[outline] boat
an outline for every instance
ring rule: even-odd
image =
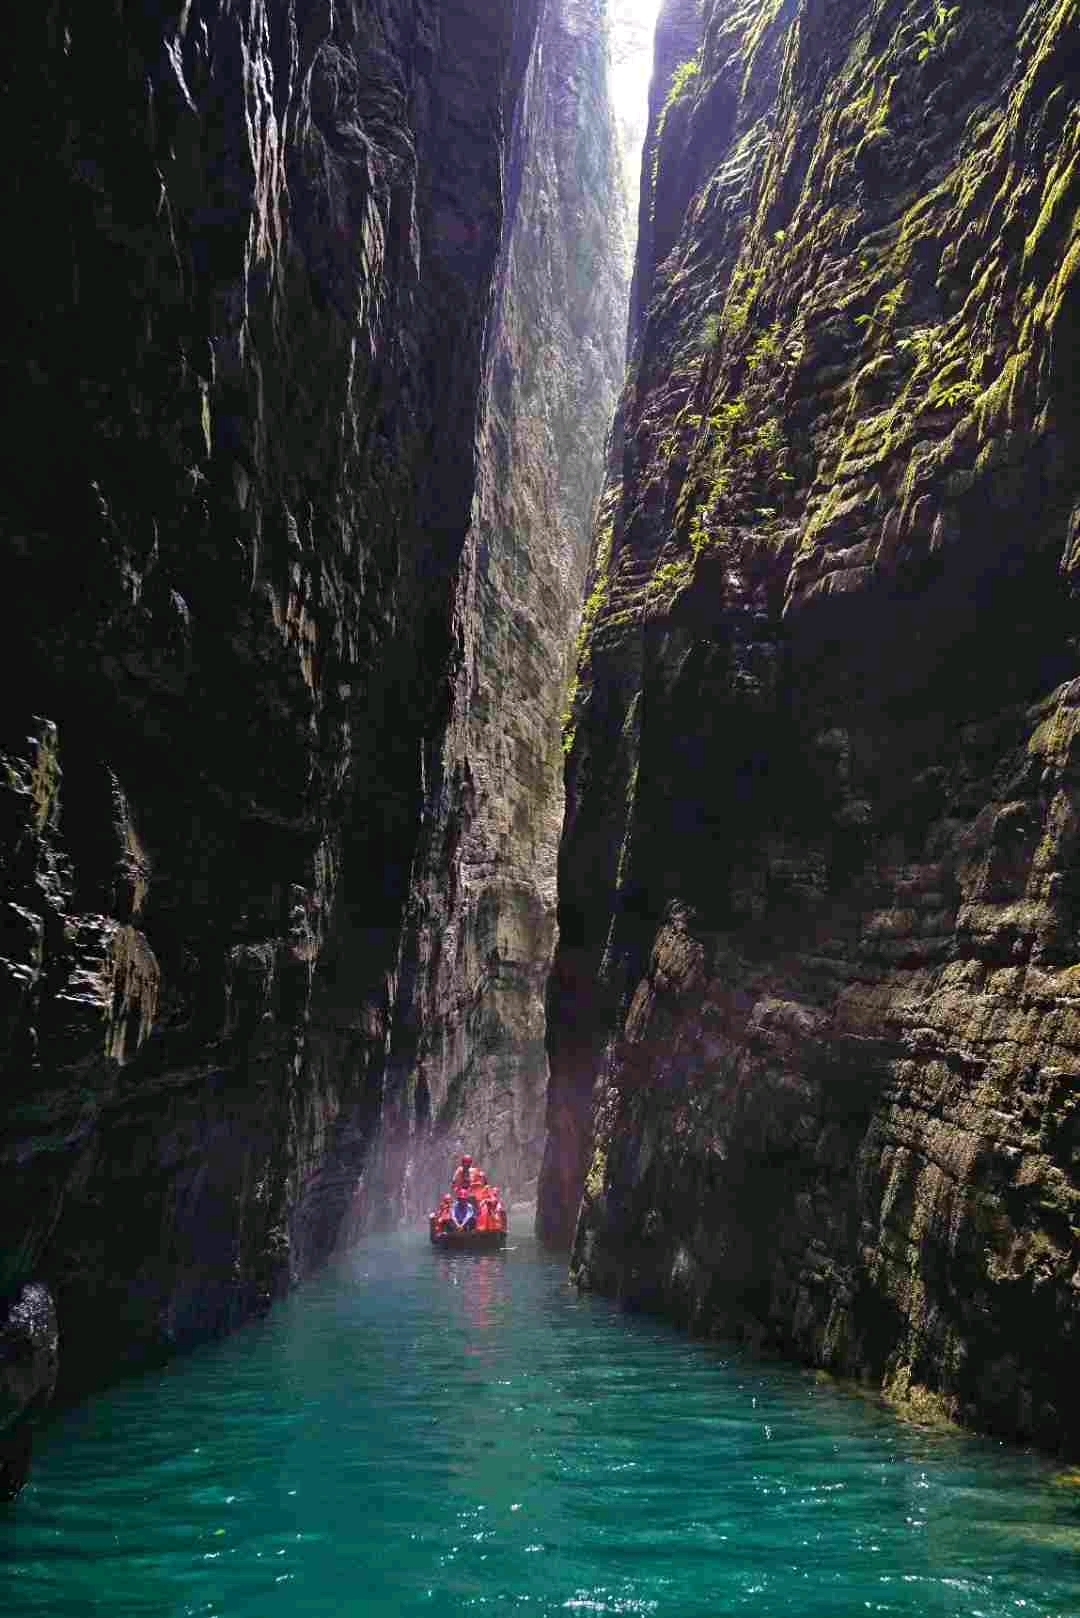
[[[497,1187],[481,1183],[464,1191],[455,1188],[442,1197],[438,1206],[429,1216],[429,1232],[431,1244],[442,1249],[490,1251],[505,1247],[508,1234],[508,1216]]]
[[[436,1223],[436,1214],[430,1215],[430,1239],[433,1246],[445,1250],[488,1252],[500,1249],[506,1246],[508,1229],[490,1230],[456,1230]]]

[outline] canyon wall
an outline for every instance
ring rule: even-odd
[[[192,0],[171,6],[47,0],[13,18],[0,99],[9,155],[3,172],[7,332],[0,535],[8,594],[0,726],[0,1016],[0,1416],[9,1493],[25,1469],[23,1414],[48,1396],[57,1375],[70,1393],[241,1321],[319,1263],[343,1233],[382,1213],[363,1173],[400,1079],[387,1077],[405,911],[436,781],[454,684],[487,633],[468,620],[488,589],[474,508],[479,423],[489,456],[499,440],[488,364],[508,220],[519,213],[529,150],[526,81],[548,146],[571,112],[536,104],[535,47],[542,0]],[[594,278],[598,225],[588,217],[581,247],[552,243],[555,270]],[[577,283],[566,320],[583,351],[596,343]],[[499,560],[498,607],[512,636],[512,555]],[[585,446],[569,444],[575,498],[588,493]],[[553,621],[571,585],[536,586]],[[570,516],[534,570],[572,547]]]
[[[548,1069],[544,1045],[544,988],[554,946],[556,859],[563,809],[560,719],[569,683],[594,511],[603,480],[605,442],[623,370],[628,268],[623,180],[607,88],[606,0],[560,0],[545,13],[521,109],[529,144],[498,289],[480,445],[477,491],[454,602],[459,662],[445,744],[425,801],[423,843],[415,872],[400,963],[386,1090],[383,1185],[403,1187],[405,1212],[421,1212],[445,1187],[454,1153],[470,1148],[510,1199],[533,1199],[543,1146]]]
[[[1080,1404],[1071,1365],[1080,1337],[1080,661],[1073,594],[1080,540],[1080,8],[1075,0],[872,0],[668,0],[661,19],[636,284],[636,334],[592,556],[584,642],[568,733],[567,814],[559,867],[559,944],[547,1002],[551,1092],[539,1220],[546,1236],[571,1240],[576,1278],[644,1307],[885,1386],[892,1396],[1046,1446],[1080,1449]]]

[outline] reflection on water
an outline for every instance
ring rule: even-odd
[[[509,1298],[509,1288],[505,1273],[506,1249],[481,1254],[438,1252],[436,1258],[439,1275],[444,1284],[456,1286],[464,1282],[462,1293],[468,1330],[479,1337],[502,1323]]]
[[[98,1614],[204,1618],[391,1618],[428,1614],[652,1613],[707,1618],[745,1613],[822,1618],[878,1613],[1026,1618],[1080,1615],[1080,1490],[1057,1485],[1050,1466],[987,1441],[902,1425],[887,1412],[796,1369],[757,1365],[743,1354],[681,1338],[661,1323],[631,1317],[567,1289],[563,1268],[518,1236],[500,1254],[435,1253],[420,1233],[371,1241],[256,1327],[66,1414],[44,1435],[33,1485],[0,1521],[0,1610],[9,1618]]]

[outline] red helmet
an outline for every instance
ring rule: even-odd
[[[462,1166],[471,1166],[473,1160],[471,1156],[467,1154],[463,1154],[461,1160]]]

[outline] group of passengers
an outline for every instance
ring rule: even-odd
[[[498,1187],[489,1185],[484,1171],[474,1164],[471,1155],[464,1154],[453,1174],[450,1191],[442,1197],[437,1217],[441,1219],[447,1216],[459,1231],[498,1229],[504,1212]]]

